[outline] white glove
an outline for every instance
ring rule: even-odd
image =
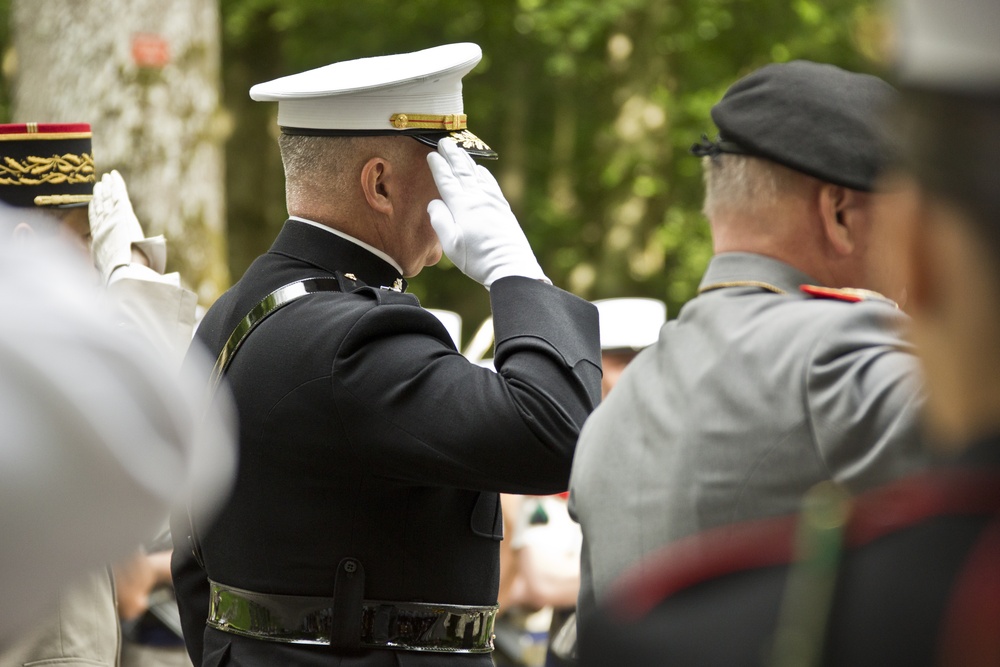
[[[92,241],[91,252],[94,263],[100,273],[104,284],[108,283],[111,273],[118,267],[129,264],[132,258],[132,243],[141,241],[145,238],[144,233],[130,202],[125,184],[121,176],[115,169],[108,173],[94,187],[93,198],[89,205],[89,218]]]
[[[539,265],[527,240],[492,174],[483,167],[475,164],[470,156],[450,139],[441,139],[438,144],[438,151],[429,153],[427,160],[442,199],[430,201],[428,208],[430,221],[448,258],[466,275],[488,288],[494,281],[507,276],[522,276],[550,282]]]

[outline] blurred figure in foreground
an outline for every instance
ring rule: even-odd
[[[90,664],[117,664],[121,635],[119,614],[141,613],[147,592],[125,584],[143,580],[133,574],[156,563],[141,554],[130,559],[130,576],[114,584],[108,567],[82,577],[79,568],[99,565],[88,555],[106,550],[107,556],[125,557],[119,541],[129,538],[132,550],[154,534],[167,515],[168,501],[179,500],[196,469],[194,458],[201,455],[216,471],[197,469],[222,491],[232,464],[231,436],[217,414],[198,401],[202,388],[176,376],[194,324],[195,295],[181,287],[176,274],[162,275],[165,253],[162,236],[146,240],[132,210],[121,177],[114,171],[96,185],[88,124],[37,124],[0,125],[4,163],[0,199],[14,206],[2,212],[0,248],[20,261],[7,267],[5,293],[12,293],[1,328],[9,354],[21,356],[23,364],[3,365],[5,381],[25,381],[31,410],[16,410],[14,403],[4,402],[9,444],[29,448],[36,439],[51,439],[48,449],[36,446],[36,455],[46,454],[45,465],[23,457],[3,471],[12,474],[26,464],[38,468],[20,481],[48,491],[52,505],[65,504],[60,517],[50,516],[26,494],[22,503],[5,504],[5,509],[34,509],[18,519],[51,524],[38,532],[53,550],[34,561],[40,577],[49,577],[32,600],[49,608],[53,603],[51,584],[73,583],[62,592],[56,615],[23,626],[18,633],[0,637],[0,665],[35,664],[46,661],[86,660]],[[25,550],[18,531],[5,532],[5,544]],[[207,428],[213,440],[196,446],[196,438]],[[93,541],[80,545],[79,559],[63,564],[77,553],[77,539]],[[91,492],[104,494],[104,505],[86,496]],[[45,374],[45,382],[31,383],[31,373]],[[150,519],[146,507],[156,507],[160,515]],[[61,572],[52,574],[50,562],[59,563]],[[60,476],[75,474],[80,476],[59,483]],[[15,497],[16,485],[5,487]],[[3,569],[20,577],[25,572]],[[107,545],[98,544],[107,533]]]
[[[87,271],[72,267],[73,254],[0,244],[0,284],[5,292],[4,316],[0,321],[0,408],[3,424],[0,452],[0,533],[3,537],[0,555],[0,646],[7,647],[40,629],[37,624],[67,586],[106,563],[122,559],[154,531],[171,504],[181,499],[197,471],[212,473],[203,482],[218,483],[214,474],[229,467],[225,445],[233,436],[213,413],[202,423],[205,407],[197,384],[176,379],[175,371],[135,337],[123,331],[93,297]],[[88,623],[72,636],[90,643],[103,611],[88,604],[81,615]],[[79,649],[101,664],[106,661],[62,636],[56,651]],[[102,608],[110,610],[110,633],[118,636],[113,598]],[[92,585],[110,594],[111,585],[96,582]],[[225,454],[220,461],[210,454],[221,446]]]
[[[120,313],[120,324],[149,341],[155,350],[177,370],[189,347],[195,323],[197,302],[195,294],[182,286],[178,272],[166,273],[166,240],[162,235],[147,238],[133,209],[123,178],[113,169],[96,184],[89,209],[91,255],[109,299]],[[122,625],[120,659],[122,667],[180,667],[190,664],[184,646],[169,568],[172,546],[165,516],[160,534],[147,540],[132,558],[113,569],[118,617]]]
[[[166,239],[161,235],[147,239],[133,209],[123,178],[113,169],[96,184],[89,209],[91,255],[109,299],[121,314],[120,324],[144,338],[177,370],[189,347],[195,323],[197,302],[195,294],[182,286],[178,272],[166,273]],[[190,664],[184,646],[169,568],[172,546],[165,516],[159,534],[145,541],[135,555],[127,561],[116,565],[113,571],[118,618],[121,624],[120,661],[122,667],[182,667]]]
[[[915,339],[927,380],[926,420],[930,443],[949,460],[936,470],[880,488],[851,502],[839,489],[825,484],[811,491],[802,515],[745,525],[727,535],[708,534],[683,542],[647,561],[643,574],[625,579],[605,609],[582,636],[583,665],[866,665],[1000,665],[1000,338],[1000,48],[1000,4],[992,0],[904,0],[899,3],[899,78],[904,93],[892,125],[899,133],[901,160],[892,185],[900,194],[887,230],[900,257],[899,270],[907,285]]]

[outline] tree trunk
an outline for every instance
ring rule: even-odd
[[[11,19],[14,53],[12,121],[17,122],[91,122],[96,166],[100,174],[116,168],[124,175],[133,204],[148,236],[162,233],[169,239],[169,269],[180,271],[183,279],[206,305],[229,285],[225,240],[222,143],[230,125],[219,104],[220,48],[218,1],[212,0],[78,0],[12,0]]]

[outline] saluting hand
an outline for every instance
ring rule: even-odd
[[[88,210],[92,240],[91,245],[91,252],[95,265],[100,272],[104,284],[107,284],[111,274],[117,267],[128,264],[132,261],[132,244],[144,240],[144,232],[135,214],[123,178],[114,170],[102,177],[101,181],[95,184],[93,197]]]
[[[429,153],[427,160],[442,199],[429,202],[428,209],[431,223],[447,256],[463,273],[488,288],[495,281],[506,276],[522,276],[549,282],[538,262],[520,226],[494,177],[488,170],[478,164],[450,138],[438,142],[438,151]]]

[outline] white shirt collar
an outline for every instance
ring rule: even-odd
[[[294,220],[308,224],[336,235],[365,249],[379,257],[394,267],[402,277],[403,271],[396,261],[382,251],[364,242],[338,230],[332,228],[310,220],[296,216],[290,216],[289,219]]]

